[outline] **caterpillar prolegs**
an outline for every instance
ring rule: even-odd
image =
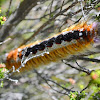
[[[52,62],[56,62],[60,60],[65,58],[69,58],[70,56],[75,55],[82,53],[84,53],[88,50],[91,49],[92,45],[93,44],[94,44],[96,37],[100,36],[100,23],[96,22],[88,26],[86,22],[81,22],[68,28],[64,30],[60,33],[59,32],[56,36],[52,36],[51,38],[46,39],[42,41],[40,41],[26,45],[20,47],[8,53],[6,60],[6,67],[7,69],[11,69],[13,65],[15,68],[15,69],[19,68],[21,64],[23,57],[29,58],[25,64],[24,68],[21,68],[21,71],[33,68],[36,68],[43,65],[46,65]],[[29,57],[30,55],[32,56],[30,57]]]

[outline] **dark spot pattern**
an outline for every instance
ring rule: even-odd
[[[87,31],[83,30],[85,31],[81,31],[75,30],[74,31],[66,33],[65,35],[61,34],[56,37],[54,37],[45,41],[44,41],[39,44],[35,45],[32,47],[27,48],[27,53],[26,51],[25,56],[28,56],[30,53],[31,51],[34,55],[35,53],[36,55],[37,51],[42,51],[47,47],[52,47],[54,43],[59,44],[63,43],[62,42],[62,41],[66,41],[69,42],[74,39],[77,39],[75,40],[80,39],[80,37],[86,38],[88,34],[87,35]],[[82,33],[82,35],[80,35],[78,34]]]
[[[39,49],[40,51],[45,49],[46,45],[47,44],[44,44],[48,42],[41,42],[39,45]]]
[[[27,49],[27,50],[25,54],[26,57],[29,55],[32,49],[30,47],[28,48]]]
[[[72,34],[74,33],[70,32],[64,35],[64,41],[66,41],[70,42],[72,39]]]
[[[61,44],[61,43],[64,38],[62,37],[65,37],[61,34],[57,36],[55,40],[56,45],[57,44]]]
[[[73,33],[72,37],[74,38],[72,39],[79,39],[80,38],[79,35],[79,31],[75,30]]]
[[[36,46],[33,46],[31,51],[32,51],[33,54],[36,54],[38,49],[38,45],[34,45]]]
[[[46,47],[47,46],[48,47],[52,47],[53,43],[55,42],[55,38],[54,37],[50,39],[47,41]]]

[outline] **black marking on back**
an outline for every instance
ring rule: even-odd
[[[27,50],[25,54],[26,57],[29,55],[32,49],[30,47],[28,48],[27,49]]]
[[[76,29],[73,33],[72,38],[75,39],[79,39],[80,38],[79,35],[79,31],[77,30]]]
[[[88,34],[86,30],[80,32],[82,32],[82,37],[85,38],[86,38]]]
[[[69,32],[67,33],[63,35],[64,34],[60,34],[56,37],[53,37],[45,41],[44,41],[39,44],[34,45],[33,47],[29,47],[27,48],[27,52],[25,54],[26,58],[30,53],[31,52],[33,53],[31,54],[36,54],[38,50],[39,51],[43,51],[46,47],[52,47],[52,46],[54,43],[59,44],[63,43],[62,42],[62,41],[66,41],[69,42],[74,39],[76,39],[76,40],[81,38],[79,37],[83,37],[83,39],[86,39],[88,35],[87,31],[85,30],[83,31],[75,30],[71,32]],[[80,34],[81,32],[81,36]]]
[[[38,45],[34,45],[36,46],[33,46],[31,51],[32,51],[33,54],[36,54],[38,49]]]
[[[72,34],[74,33],[70,32],[64,35],[64,41],[66,41],[70,42],[72,39]]]
[[[64,38],[62,37],[65,37],[61,34],[57,36],[55,40],[56,45],[57,44],[61,44],[61,43]]]
[[[47,41],[46,47],[47,46],[48,47],[52,47],[53,43],[55,42],[55,38],[54,37],[50,39]]]

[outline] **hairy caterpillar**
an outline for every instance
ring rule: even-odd
[[[94,23],[90,25],[87,25],[87,22],[79,22],[79,23],[68,28],[64,30],[60,33],[50,38],[46,39],[42,41],[39,41],[35,43],[33,43],[26,45],[20,47],[14,50],[13,50],[9,53],[8,54],[6,60],[6,67],[7,69],[11,69],[13,65],[15,68],[15,69],[19,68],[20,64],[21,66],[21,61],[23,57],[29,57],[27,56],[31,55],[30,59],[27,61],[24,67],[25,68],[21,68],[21,71],[33,68],[36,68],[40,66],[49,64],[51,62],[56,62],[60,60],[65,58],[69,58],[70,56],[75,55],[82,53],[83,53],[88,50],[91,49],[92,45],[95,41],[95,36],[96,38],[99,34],[100,36],[100,23]],[[26,50],[26,52],[23,51]]]

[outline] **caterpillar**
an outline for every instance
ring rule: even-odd
[[[21,68],[20,71],[27,70],[34,68],[36,68],[43,65],[46,65],[52,62],[56,62],[61,60],[62,59],[71,57],[73,55],[77,55],[83,53],[84,53],[92,48],[92,43],[93,45],[95,41],[94,37],[98,37],[96,36],[100,35],[100,23],[98,22],[93,23],[89,25],[87,25],[87,22],[79,22],[78,24],[70,26],[70,27],[65,29],[60,33],[59,33],[56,35],[42,41],[37,41],[37,42],[26,45],[24,45],[20,47],[13,50],[7,54],[6,61],[6,67],[7,69],[11,69],[13,65],[15,68],[15,69],[19,68],[20,64],[21,66],[21,61],[23,58],[24,57],[29,57],[31,55],[30,59],[27,61],[24,67],[25,68]],[[26,49],[26,53],[25,51]]]

